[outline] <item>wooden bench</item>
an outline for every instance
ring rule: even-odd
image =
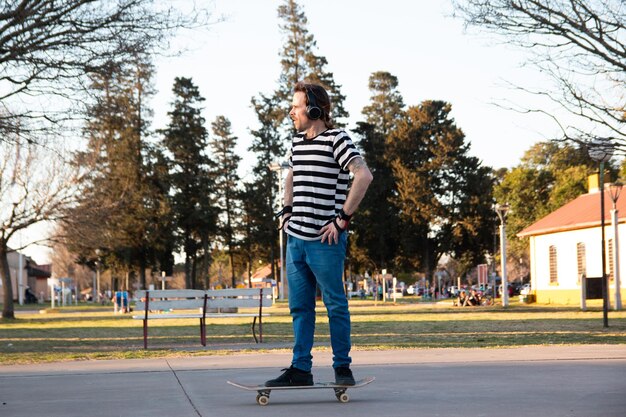
[[[137,312],[142,311],[142,315],[134,315],[133,319],[143,319],[144,348],[147,348],[148,328],[148,321],[152,319],[173,319],[198,318],[200,327],[200,339],[202,346],[206,346],[206,318],[243,317],[253,317],[252,332],[255,342],[262,343],[262,317],[268,315],[263,313],[263,307],[270,307],[273,302],[270,288],[252,289],[198,290],[141,290],[136,292],[137,302],[134,307]],[[252,313],[239,313],[238,308],[258,308],[258,312]],[[259,323],[259,339],[257,339],[255,330],[257,319]]]

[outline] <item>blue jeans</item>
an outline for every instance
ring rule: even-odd
[[[320,241],[306,241],[289,235],[287,246],[286,266],[289,289],[289,305],[293,323],[294,343],[292,365],[301,370],[310,371],[312,367],[312,359],[311,350],[313,345],[315,326],[316,284],[320,289],[328,313],[333,359],[333,367],[348,366],[352,362],[349,354],[351,347],[350,333],[351,329],[349,310],[343,284],[343,269],[347,243],[347,233],[341,233],[338,244],[329,245]]]

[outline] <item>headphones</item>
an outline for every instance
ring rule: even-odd
[[[317,120],[321,118],[323,114],[323,110],[318,106],[315,96],[312,91],[311,92],[309,88],[305,88],[308,105],[307,103],[306,111],[307,117],[312,120]]]

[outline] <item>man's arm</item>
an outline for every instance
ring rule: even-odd
[[[345,202],[344,201],[343,209],[346,214],[351,215],[356,211],[360,203],[363,199],[369,186],[373,179],[373,177],[370,171],[362,157],[357,157],[349,163],[348,168],[354,176],[352,184],[349,193]],[[342,223],[340,226],[344,226]]]
[[[293,170],[290,168],[288,171],[285,181],[285,185],[283,197],[283,207],[288,206],[293,206]],[[286,223],[291,216],[291,212],[286,214],[283,214],[282,219],[282,226],[286,228]]]
[[[356,157],[348,164],[348,168],[354,177],[351,187],[346,200],[343,206],[343,211],[348,215],[353,215],[357,209],[360,203],[363,199],[369,186],[373,179],[373,177],[370,171],[362,157]],[[322,237],[322,244],[328,239],[328,243],[332,245],[332,241],[338,242],[339,231],[331,223],[321,229]],[[336,219],[337,224],[342,228],[346,229],[347,221]]]

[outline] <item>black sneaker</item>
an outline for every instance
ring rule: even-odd
[[[309,386],[313,385],[313,377],[311,372],[304,371],[292,366],[289,368],[283,369],[284,373],[277,378],[267,381],[265,384],[266,387],[297,386]]]
[[[355,385],[355,380],[353,376],[352,372],[348,366],[342,366],[334,369],[335,373],[335,383],[338,385]]]

